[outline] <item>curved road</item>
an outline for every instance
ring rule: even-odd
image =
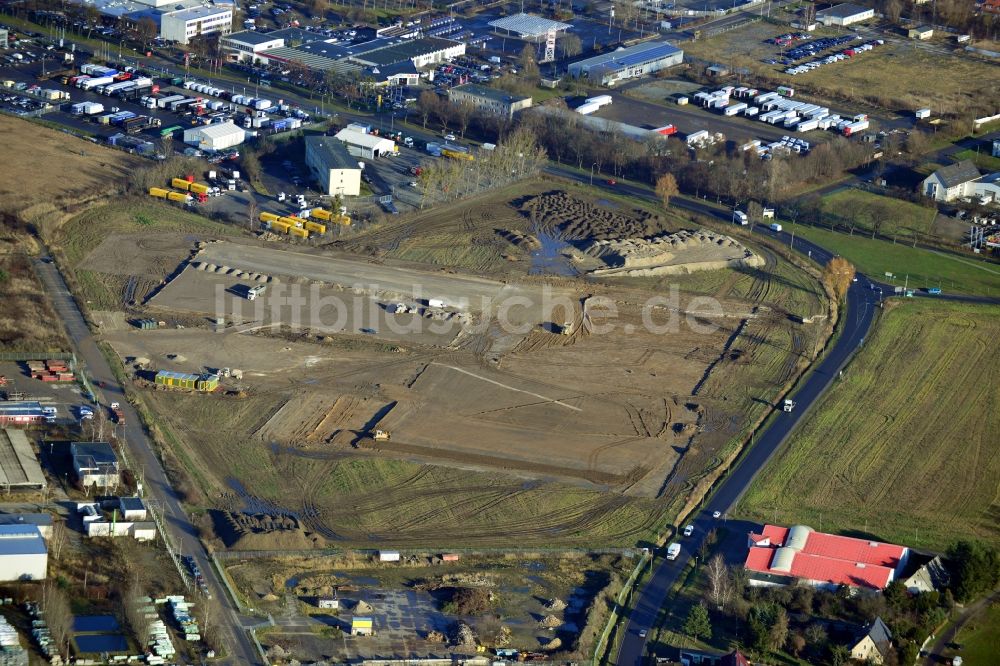
[[[777,412],[769,426],[728,472],[706,504],[687,522],[695,527],[694,536],[683,539],[681,553],[676,560],[662,560],[634,603],[615,662],[619,666],[633,666],[641,663],[645,651],[646,631],[653,626],[672,588],[715,521],[713,512],[725,514],[733,508],[755,477],[786,440],[800,421],[810,410],[864,341],[870,329],[884,287],[860,274],[847,293],[846,309],[842,314],[843,327],[840,335],[821,361],[809,371],[793,392],[797,407],[792,413]],[[670,205],[730,222],[728,213],[697,201],[675,198]],[[809,241],[794,238],[794,248],[821,264],[827,263],[834,255]],[[649,189],[626,183],[619,183],[613,189],[635,196],[656,199]],[[551,165],[546,171],[551,174],[581,182],[589,182],[589,176]],[[786,232],[775,233],[766,227],[758,226],[752,231],[788,244],[792,243],[792,236]]]
[[[145,499],[159,502],[159,514],[168,534],[163,536],[178,550],[195,558],[222,615],[214,619],[228,650],[229,657],[220,661],[226,664],[258,664],[262,660],[244,629],[244,622],[220,581],[204,548],[198,538],[198,531],[184,511],[180,498],[169,482],[140,421],[138,414],[125,398],[123,387],[118,382],[106,358],[101,352],[78,306],[57,267],[46,258],[35,260],[35,268],[52,300],[55,310],[62,321],[77,356],[86,365],[86,373],[92,382],[102,384],[104,388],[96,388],[99,408],[107,409],[111,402],[119,402],[125,416],[124,439],[133,468],[142,474]],[[198,603],[199,593],[190,591]],[[250,623],[260,623],[254,618]]]

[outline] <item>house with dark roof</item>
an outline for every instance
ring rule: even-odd
[[[936,556],[920,567],[911,575],[902,582],[912,595],[944,589],[948,584],[950,576],[940,556]]]
[[[701,650],[689,649],[680,649],[677,656],[677,662],[689,666],[749,666],[750,662],[738,649],[728,653],[718,653]]]
[[[843,586],[881,591],[900,574],[908,562],[909,548],[870,540],[822,533],[804,525],[788,527],[765,525],[760,533],[749,533],[748,538],[748,552],[745,564],[751,586],[781,586],[799,582],[820,588],[833,589]]]
[[[981,175],[975,164],[970,160],[964,160],[937,170],[921,182],[921,193],[937,201],[948,202],[961,198],[972,196],[975,191],[974,183],[980,179]]]
[[[892,648],[892,636],[889,629],[879,616],[866,628],[865,634],[859,638],[851,648],[851,659],[862,663],[877,664],[883,664]]]

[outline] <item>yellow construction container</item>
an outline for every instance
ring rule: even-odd
[[[149,190],[149,195],[159,198],[166,199],[170,191],[162,188],[151,187]]]
[[[335,222],[344,226],[351,226],[351,218],[346,215],[339,215],[334,218]]]
[[[279,218],[279,222],[280,221],[292,227],[301,228],[305,227],[304,226],[302,218],[284,216]]]
[[[307,231],[316,233],[321,234],[325,234],[326,230],[326,225],[319,223],[311,221],[306,221],[304,225]]]
[[[309,232],[308,230],[295,227],[290,227],[288,231],[292,235],[302,238],[309,238]]]
[[[288,234],[290,228],[295,228],[287,223],[283,222],[279,220],[276,220],[269,223],[270,229],[274,231]]]
[[[189,195],[185,193],[179,192],[171,191],[167,193],[167,198],[172,201],[179,202],[185,202],[189,200]]]
[[[321,220],[326,221],[330,220],[333,215],[331,212],[326,210],[322,208],[317,208],[312,210],[310,214],[313,218]]]
[[[473,161],[474,157],[469,153],[461,151],[446,149],[442,149],[441,153],[443,156],[458,160]]]
[[[190,184],[189,191],[198,194],[205,194],[209,193],[211,188],[204,184],[195,182]]]
[[[275,214],[266,212],[262,212],[260,215],[260,221],[263,222],[268,223],[276,221],[281,217]]]
[[[185,179],[181,178],[173,178],[171,182],[172,187],[186,191],[190,190],[191,183]]]

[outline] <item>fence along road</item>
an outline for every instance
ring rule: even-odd
[[[157,501],[161,507],[159,524],[166,530],[162,535],[173,558],[177,549],[194,557],[221,612],[214,620],[222,631],[229,657],[220,661],[225,664],[261,664],[264,660],[243,629],[243,623],[234,604],[226,592],[205,550],[198,539],[198,532],[183,509],[180,498],[170,484],[134,409],[125,398],[124,389],[118,382],[107,360],[98,347],[78,306],[56,266],[45,258],[35,260],[35,269],[52,299],[56,311],[63,323],[78,358],[82,362],[94,385],[99,408],[108,409],[111,402],[119,402],[125,416],[124,439],[135,472],[143,476],[145,497]]]

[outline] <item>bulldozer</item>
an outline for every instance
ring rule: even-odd
[[[372,436],[375,441],[389,441],[391,438],[391,433],[388,431],[380,429],[373,430]]]

